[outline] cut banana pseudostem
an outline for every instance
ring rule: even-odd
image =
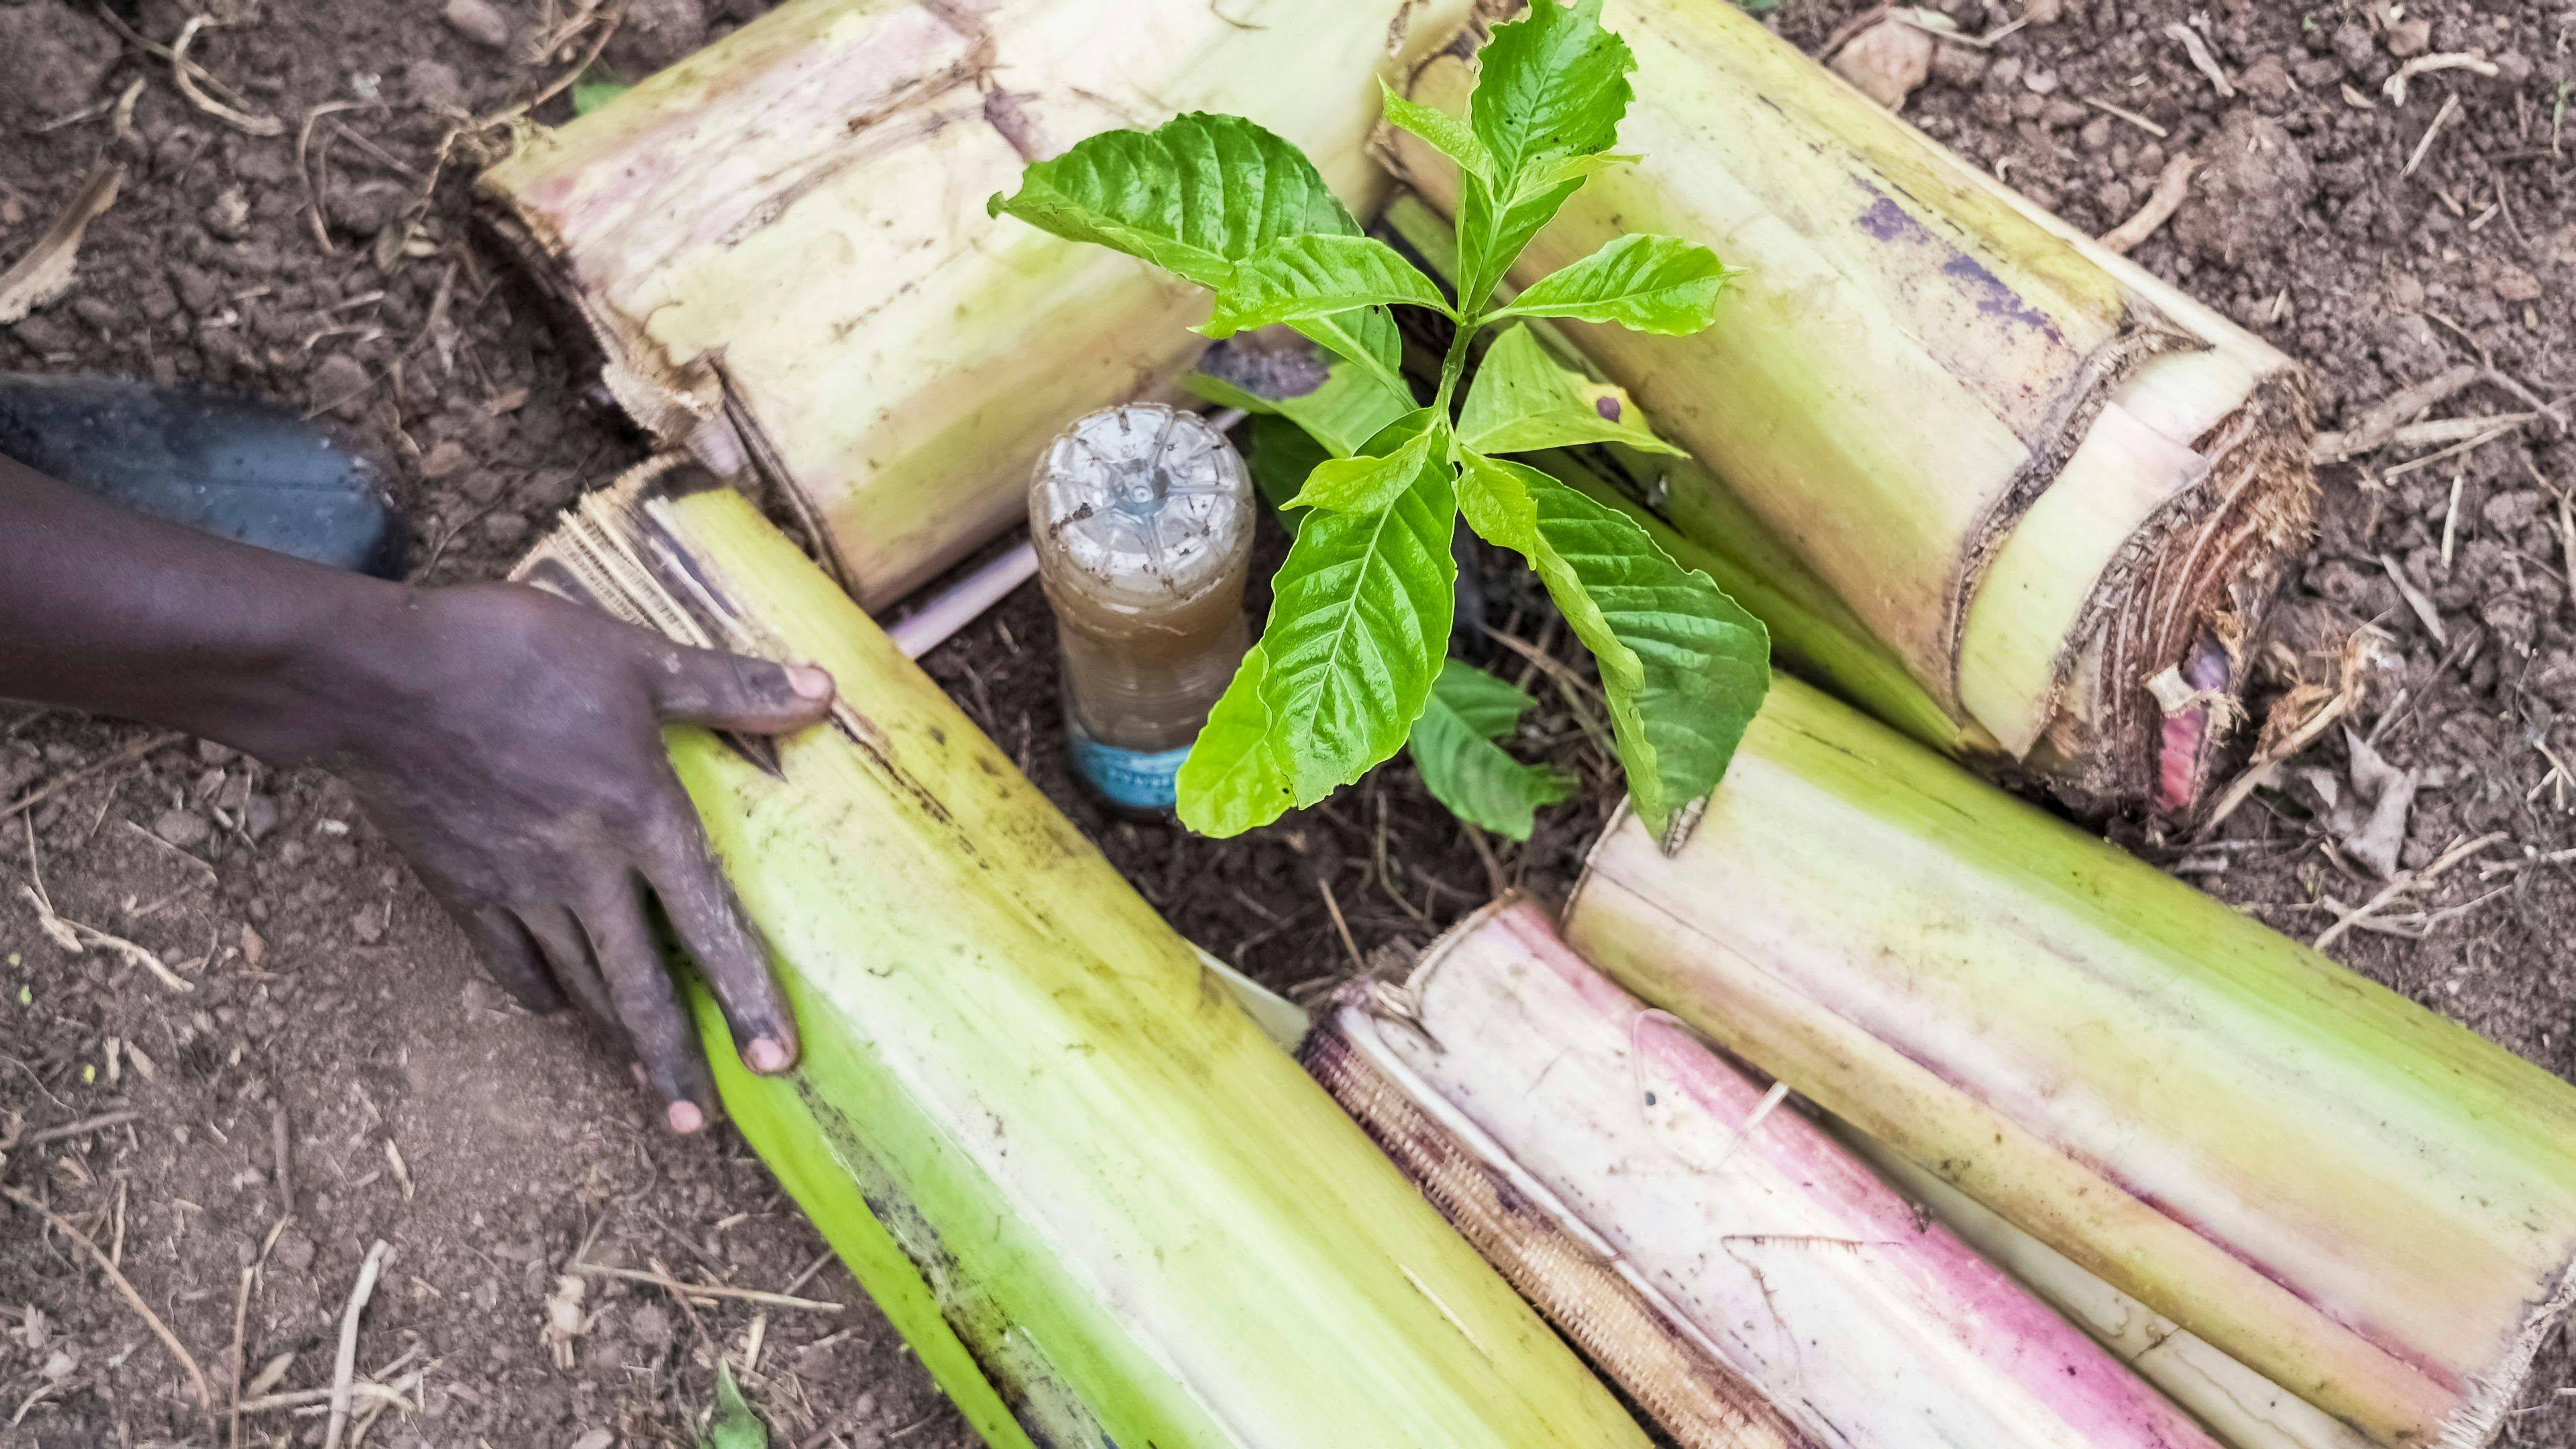
[[[2576,1087],[1948,762],[1804,685],[1778,680],[1691,838],[1670,857],[1636,821],[1618,821],[1595,849],[1565,919],[1567,941],[1601,971],[2174,1325],[2390,1449],[2477,1449],[2497,1436],[2576,1290]]]
[[[1026,476],[1046,441],[1073,416],[1166,388],[1199,352],[1208,295],[1131,259],[987,216],[987,197],[1016,189],[1025,166],[1103,130],[1152,127],[1183,111],[1243,114],[1301,147],[1347,204],[1372,206],[1386,179],[1364,150],[1379,111],[1379,75],[1395,73],[1463,20],[1469,0],[855,0],[794,0],[562,128],[538,133],[480,179],[485,212],[596,356],[606,390],[649,432],[728,476],[755,470],[806,517],[831,568],[870,609],[896,599],[1024,516]]]
[[[1407,983],[1347,986],[1302,1051],[1309,1067],[1497,1265],[1686,1449],[1915,1449],[1935,1445],[1999,1449],[2216,1449],[2209,1437],[2126,1367],[1901,1197],[1810,1119],[1719,1056],[1667,1013],[1649,1009],[1576,956],[1534,905],[1506,900],[1474,915],[1433,946]]]
[[[519,575],[689,643],[820,664],[841,691],[829,721],[769,747],[674,728],[667,743],[729,880],[765,938],[805,1043],[802,1061],[781,1079],[748,1074],[705,992],[691,990],[725,1109],[994,1449],[1357,1449],[1645,1449],[1647,1439],[1599,1381],[1440,1217],[1084,837],[796,547],[739,494],[687,465],[653,465],[582,504]]]
[[[2187,813],[2199,799],[2236,682],[2289,554],[2307,539],[2314,505],[2306,385],[2290,360],[2206,307],[2090,242],[1867,100],[1723,0],[1609,0],[1603,19],[1636,53],[1635,96],[1618,142],[1638,159],[1595,175],[1521,256],[1513,279],[1525,283],[1630,232],[1669,233],[1706,244],[1742,273],[1708,331],[1672,338],[1576,323],[1566,333],[1702,466],[1640,481],[1673,528],[1716,546],[1729,511],[1754,514],[1875,634],[1941,707],[2079,808]],[[1408,77],[1412,100],[1460,114],[1488,24],[1521,6],[1485,0],[1485,15]],[[1385,150],[1398,172],[1443,211],[1458,205],[1457,168],[1411,134],[1387,132]]]

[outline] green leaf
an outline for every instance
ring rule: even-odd
[[[1493,161],[1481,140],[1468,125],[1438,109],[1411,101],[1381,79],[1384,118],[1390,123],[1419,137],[1458,165],[1462,172],[1490,180]]]
[[[1761,623],[1718,589],[1705,573],[1677,566],[1634,520],[1530,467],[1470,453],[1460,485],[1460,508],[1483,536],[1527,556],[1576,635],[1596,657],[1632,804],[1649,828],[1662,836],[1717,784],[1768,686],[1768,634]],[[1480,517],[1497,524],[1488,533]]]
[[[1566,181],[1498,204],[1486,182],[1473,176],[1462,176],[1457,216],[1459,309],[1470,314],[1481,308],[1526,245],[1581,186],[1581,179]]]
[[[1277,414],[1279,410],[1272,399],[1247,390],[1225,374],[1205,370],[1204,356],[1201,369],[1185,374],[1181,379],[1182,386],[1203,400],[1221,408],[1235,408],[1256,416]]]
[[[1274,414],[1255,414],[1250,421],[1251,443],[1247,461],[1256,488],[1276,512],[1277,518],[1293,538],[1303,514],[1285,510],[1316,467],[1334,456],[1320,441],[1290,418]]]
[[[1451,465],[1439,457],[1385,508],[1373,511],[1317,511],[1307,516],[1274,582],[1270,623],[1214,710],[1177,777],[1182,822],[1206,835],[1227,836],[1270,822],[1292,805],[1309,806],[1389,757],[1404,744],[1440,670],[1452,614],[1455,567],[1449,544],[1455,513]]]
[[[747,1404],[726,1363],[720,1360],[714,1412],[699,1449],[769,1449],[769,1437],[766,1427]]]
[[[1436,458],[1445,467],[1449,430],[1427,406],[1401,418],[1372,439],[1361,454],[1330,460],[1317,466],[1287,507],[1347,511],[1382,511],[1415,482]]]
[[[1535,282],[1494,317],[1543,316],[1613,324],[1648,333],[1679,336],[1699,332],[1712,322],[1717,299],[1732,274],[1708,247],[1667,236],[1629,235],[1616,238],[1591,255]]]
[[[633,83],[594,67],[582,75],[570,89],[572,113],[577,117],[589,114],[631,88]]]
[[[1617,443],[1648,451],[1678,454],[1681,450],[1660,440],[1647,426],[1642,412],[1620,387],[1592,380],[1557,363],[1529,328],[1519,325],[1506,331],[1487,349],[1460,414],[1457,436],[1464,447],[1483,453],[1515,453],[1590,443]]]
[[[1643,158],[1636,153],[1602,153],[1564,157],[1531,168],[1524,178],[1524,187],[1532,191],[1550,188],[1568,181],[1580,181],[1616,166],[1634,164]]]
[[[1455,565],[1451,549],[1455,504],[1450,464],[1439,457],[1384,509],[1308,513],[1285,562],[1273,579],[1274,604],[1261,642],[1269,664],[1262,692],[1298,807],[1311,805],[1392,755],[1403,743],[1440,669],[1452,618]]]
[[[1609,150],[1633,93],[1625,77],[1635,64],[1626,43],[1600,25],[1601,0],[1577,0],[1571,4],[1534,0],[1525,18],[1496,28],[1480,56],[1480,75],[1471,100],[1470,125],[1493,159],[1497,179],[1514,180],[1527,168],[1573,156],[1586,156]]]
[[[1228,688],[1218,701],[1176,775],[1177,812],[1186,827],[1212,837],[1230,837],[1273,821],[1294,803],[1290,767],[1263,696],[1268,674],[1267,655],[1257,643],[1247,653]]]
[[[1426,787],[1455,815],[1514,840],[1528,840],[1537,807],[1567,798],[1573,791],[1573,781],[1552,767],[1523,765],[1494,742],[1510,734],[1536,701],[1520,690],[1454,658],[1446,662],[1421,717],[1414,724],[1408,747]]]
[[[1242,333],[1208,348],[1200,360],[1200,371],[1185,376],[1184,384],[1210,401],[1256,414],[1274,413],[1295,423],[1335,456],[1353,455],[1381,430],[1418,406],[1409,390],[1391,389],[1374,370],[1341,359],[1291,328],[1283,326]],[[1294,484],[1277,501],[1282,502],[1295,491]]]
[[[1402,376],[1402,338],[1390,314],[1383,306],[1370,307],[1291,322],[1292,329],[1354,365],[1370,384],[1402,399],[1408,412],[1413,404],[1412,395]]]
[[[1237,264],[1231,282],[1219,290],[1213,316],[1200,330],[1212,338],[1224,339],[1241,330],[1277,323],[1321,319],[1360,308],[1389,304],[1416,305],[1454,316],[1440,287],[1389,246],[1371,237],[1314,234],[1279,238]]]
[[[1198,284],[1220,289],[1231,280],[1235,264],[1281,237],[1315,233],[1357,235],[1360,229],[1295,145],[1241,117],[1192,113],[1178,116],[1152,132],[1112,131],[1084,139],[1062,155],[1029,165],[1015,194],[990,198],[988,214],[1008,213],[1061,237],[1103,245],[1147,260]]]
[[[1579,0],[1571,5],[1535,0],[1524,19],[1497,27],[1481,55],[1479,81],[1471,98],[1469,125],[1491,158],[1491,178],[1462,173],[1459,215],[1460,265],[1458,301],[1461,313],[1474,314],[1526,245],[1595,167],[1563,164],[1608,151],[1633,94],[1625,76],[1635,64],[1626,44],[1599,24],[1600,0]]]

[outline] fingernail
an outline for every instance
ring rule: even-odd
[[[799,695],[808,699],[819,700],[829,698],[833,692],[834,684],[831,676],[824,670],[811,666],[796,666],[789,669],[793,685]]]
[[[683,1100],[670,1103],[667,1109],[668,1124],[674,1132],[685,1135],[697,1132],[704,1126],[704,1114],[694,1103]]]
[[[765,1074],[778,1072],[788,1066],[788,1055],[783,1045],[772,1038],[760,1037],[750,1043],[746,1052],[746,1060],[754,1071]]]
[[[630,1074],[635,1084],[639,1087],[646,1085],[646,1072],[640,1063],[629,1063]]]

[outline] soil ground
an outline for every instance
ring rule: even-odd
[[[664,1137],[615,1064],[569,1021],[529,1018],[482,981],[460,937],[334,783],[119,724],[24,710],[0,713],[0,807],[52,786],[35,808],[0,817],[0,1182],[42,1198],[108,1250],[228,1402],[236,1373],[284,1393],[328,1384],[340,1315],[371,1243],[392,1247],[358,1346],[361,1368],[422,1371],[421,1413],[377,1421],[367,1441],[400,1449],[688,1444],[726,1355],[790,1446],[963,1446],[967,1432],[736,1137]],[[15,257],[102,159],[128,168],[67,297],[0,334],[0,367],[204,380],[332,412],[396,462],[421,535],[415,575],[433,584],[499,574],[562,503],[642,455],[638,439],[591,403],[528,293],[469,227],[466,182],[499,132],[457,130],[571,75],[595,32],[553,0],[403,6],[358,0],[225,12],[188,54],[282,134],[251,135],[189,102],[164,61],[59,0],[0,0],[0,257]],[[2092,232],[2124,221],[2177,152],[2204,162],[2189,201],[2135,256],[2311,365],[2321,427],[2345,428],[2386,395],[2471,361],[2496,374],[2434,408],[2436,418],[2522,413],[2576,394],[2575,11],[2562,4],[2279,5],[2047,0],[1991,45],[1946,44],[1906,114]],[[2401,857],[2419,867],[2459,842],[2501,838],[2334,946],[2340,959],[2564,1075],[2576,1069],[2576,857],[2576,728],[2576,547],[2562,502],[2576,482],[2576,443],[2547,414],[2437,463],[2391,448],[2327,470],[2323,528],[2289,606],[2303,638],[2375,625],[2386,641],[2356,722],[2418,790]],[[1283,988],[1402,958],[1502,882],[1561,891],[1616,788],[1571,687],[1532,670],[1543,703],[1517,747],[1580,772],[1588,788],[1520,847],[1454,829],[1400,763],[1322,808],[1230,845],[1106,817],[1068,783],[1044,606],[1029,589],[929,660],[931,670],[1185,933]],[[0,1446],[213,1445],[230,1436],[196,1410],[177,1364],[69,1241],[13,1214],[0,1238]],[[2350,778],[2350,746],[2330,734],[2199,848],[2142,847],[2226,900],[2306,937],[2379,888],[2336,844],[2316,782]],[[647,69],[758,10],[758,0],[636,0],[608,56]],[[592,1277],[575,1312],[559,1274],[573,1260],[827,1300],[840,1311],[681,1304],[645,1283]],[[2556,1345],[2509,1435],[2515,1444],[2576,1446],[2568,1355]],[[69,954],[41,932],[30,889],[62,915],[130,939],[178,969],[184,995],[111,948]],[[1788,0],[1771,21],[1813,51],[1863,8],[1851,0]],[[291,1407],[245,1416],[243,1444],[320,1443],[321,1420]],[[1500,628],[1549,649],[1554,631],[1505,578],[1492,604]],[[2421,73],[2400,107],[2383,88],[2409,57],[2457,51],[2493,67]],[[120,10],[135,35],[168,44],[188,18],[172,0]],[[1952,0],[1961,31],[1981,36],[2023,10]],[[2168,30],[2192,25],[2235,94],[2222,96]],[[2435,614],[2439,638],[2391,580],[2392,566]],[[548,1340],[549,1307],[580,1334]]]

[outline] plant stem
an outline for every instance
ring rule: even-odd
[[[1474,318],[1461,320],[1455,331],[1442,364],[1442,373],[1432,406],[1438,419],[1445,424],[1452,421],[1451,405],[1456,385],[1464,373],[1470,342],[1484,324],[1485,317],[1481,313]]]

